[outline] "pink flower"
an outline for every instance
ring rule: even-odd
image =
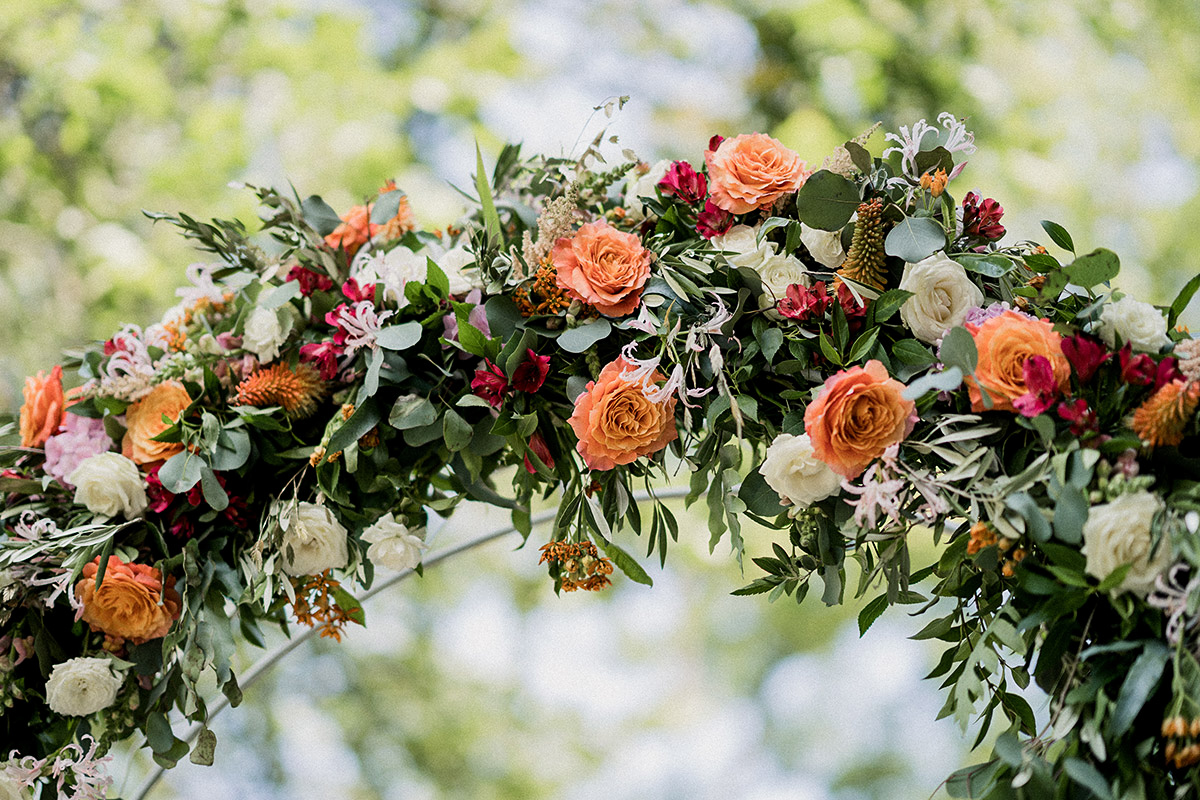
[[[306,297],[310,296],[316,291],[327,291],[333,288],[333,283],[330,278],[297,264],[291,268],[285,279],[286,282],[299,281],[301,294]]]
[[[1178,360],[1172,356],[1168,356],[1159,361],[1155,377],[1155,389],[1156,391],[1165,385],[1173,382],[1177,380],[1184,380],[1185,376],[1178,369]]]
[[[508,381],[502,370],[489,360],[485,359],[486,369],[477,370],[471,384],[473,393],[486,401],[494,407],[500,407],[503,403],[503,397],[508,388]]]
[[[1145,354],[1132,355],[1131,345],[1127,344],[1118,352],[1121,371],[1121,380],[1126,383],[1145,386],[1153,384],[1157,376],[1158,366],[1151,357]]]
[[[361,288],[356,278],[348,278],[346,282],[342,285],[342,293],[353,303],[364,301],[374,302],[375,287],[373,283]]]
[[[1023,368],[1025,386],[1029,392],[1012,400],[1012,406],[1025,417],[1034,417],[1043,413],[1053,405],[1058,391],[1058,384],[1051,363],[1045,356],[1035,355],[1025,361]]]
[[[550,355],[542,356],[537,354],[531,349],[527,349],[527,359],[514,369],[512,377],[512,385],[515,389],[529,393],[536,393],[543,385],[549,373]]]
[[[1058,417],[1072,424],[1070,430],[1073,435],[1080,436],[1090,432],[1099,432],[1099,420],[1094,410],[1089,407],[1085,399],[1079,398],[1069,403],[1063,400],[1057,407]]]
[[[528,444],[529,448],[545,466],[551,470],[555,469],[555,461],[549,449],[546,441],[540,432],[535,431],[531,437]],[[524,467],[531,474],[536,474],[537,471],[527,453],[524,457]]]
[[[68,487],[72,486],[66,479],[85,459],[106,452],[112,448],[113,442],[108,436],[102,419],[89,418],[68,412],[63,415],[63,421],[58,434],[49,438],[45,445],[45,472]]]
[[[997,240],[1003,237],[1007,231],[1000,222],[1003,215],[1003,209],[997,201],[989,198],[981,202],[978,194],[969,191],[962,202],[963,216],[963,234],[970,236],[976,236],[989,241]]]
[[[1061,343],[1062,351],[1074,369],[1080,383],[1086,383],[1092,379],[1100,366],[1112,356],[1100,339],[1084,334],[1077,334],[1073,336],[1064,338]]]
[[[689,205],[697,205],[705,199],[707,194],[707,182],[705,177],[699,173],[686,161],[676,161],[671,166],[665,176],[657,185],[664,195],[675,196]]]
[[[305,344],[300,349],[301,360],[315,365],[318,369],[323,380],[330,381],[334,379],[338,371],[338,358],[344,353],[344,347],[334,342],[324,341]],[[344,334],[341,335],[344,341]]]
[[[697,218],[697,232],[707,240],[725,233],[733,226],[734,216],[729,212],[716,206],[712,201],[708,200]]]

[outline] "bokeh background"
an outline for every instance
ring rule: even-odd
[[[588,0],[5,0],[0,3],[0,413],[18,407],[23,376],[56,363],[62,349],[111,334],[119,323],[156,321],[196,254],[168,228],[150,224],[141,209],[254,219],[252,198],[229,182],[288,184],[344,208],[395,177],[427,226],[454,219],[478,142],[493,156],[504,141],[523,141],[531,151],[570,152],[595,132],[592,108],[620,94],[631,98],[611,129],[643,158],[699,158],[710,135],[766,130],[816,164],[837,144],[881,120],[887,130],[947,110],[968,118],[981,148],[958,181],[1002,202],[1010,240],[1041,237],[1041,218],[1065,224],[1081,249],[1110,246],[1123,257],[1119,286],[1162,304],[1199,270],[1200,6],[1188,0],[929,0]],[[531,549],[500,543],[447,563],[375,600],[367,609],[369,625],[340,645],[305,646],[249,693],[246,706],[217,720],[218,765],[175,769],[152,797],[541,798],[928,798],[947,771],[968,759],[972,737],[933,720],[942,698],[921,680],[936,652],[906,638],[921,625],[894,608],[860,642],[850,608],[834,610],[727,596],[746,579],[723,551],[708,555],[698,518],[695,535],[648,589],[624,581],[604,596],[554,598]],[[438,538],[448,546],[489,524],[482,510],[456,516]],[[115,768],[119,788],[130,795],[149,767],[143,760],[122,755]]]

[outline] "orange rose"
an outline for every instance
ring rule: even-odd
[[[23,447],[40,447],[55,433],[61,422],[64,406],[64,393],[62,383],[62,368],[56,364],[48,378],[42,370],[35,376],[26,378],[23,394],[24,402],[20,410],[19,427]]]
[[[1013,400],[1028,393],[1024,373],[1025,363],[1034,356],[1044,356],[1050,363],[1055,383],[1061,393],[1069,386],[1070,366],[1061,349],[1061,339],[1049,321],[1034,319],[1012,310],[987,320],[980,326],[968,325],[968,330],[973,334],[978,355],[978,361],[973,377],[966,378],[973,412],[985,410],[980,384],[988,393],[992,402],[991,409],[1014,411]]]
[[[578,438],[577,449],[591,470],[605,470],[633,462],[637,457],[656,453],[677,437],[674,414],[676,400],[674,396],[658,404],[645,397],[642,382],[625,380],[620,373],[634,368],[621,357],[604,367],[598,379],[588,383],[585,391],[575,400],[574,412],[568,421]],[[649,378],[655,382],[665,379],[657,370]]]
[[[772,205],[783,196],[797,191],[811,173],[798,155],[773,138],[764,134],[754,133],[723,140],[718,147],[705,153],[711,197],[715,205],[734,214],[741,214]]]
[[[651,254],[645,249],[636,235],[619,231],[602,221],[584,224],[572,238],[559,238],[552,249],[552,259],[557,272],[557,284],[573,298],[593,306],[605,316],[614,317],[630,314],[637,308],[650,268]]]
[[[916,422],[915,403],[902,397],[905,386],[891,377],[882,363],[871,359],[864,367],[856,366],[840,372],[826,380],[820,393],[805,412],[805,430],[812,443],[814,454],[834,471],[851,480],[861,474],[871,462],[882,455],[889,446],[900,442],[911,432]]]
[[[183,444],[154,441],[153,437],[159,435],[173,424],[192,401],[180,383],[166,382],[157,386],[141,400],[129,406],[126,412],[126,432],[122,444],[122,453],[137,464],[147,464],[166,459],[183,449]],[[163,421],[164,414],[171,420],[170,424]]]
[[[88,623],[93,631],[101,631],[114,639],[140,644],[166,635],[173,621],[180,616],[181,598],[174,588],[175,578],[171,576],[167,577],[165,591],[159,570],[146,565],[123,562],[118,556],[110,556],[100,589],[96,589],[95,580],[99,564],[99,557],[84,566],[81,578],[74,591],[83,605],[82,620]]]

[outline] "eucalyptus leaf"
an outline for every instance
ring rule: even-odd
[[[859,189],[852,181],[827,170],[820,170],[808,177],[796,196],[796,213],[800,220],[809,227],[827,231],[838,231],[848,223],[862,201]]]
[[[558,337],[557,342],[562,349],[572,353],[583,353],[608,336],[612,329],[611,323],[605,318],[601,318],[578,327],[566,330]]]
[[[306,222],[322,237],[327,236],[343,223],[338,214],[318,195],[313,195],[301,202],[301,211]]]
[[[926,217],[904,217],[885,237],[884,245],[885,253],[911,263],[916,263],[945,248],[946,244],[945,230],[933,219]]]
[[[421,340],[422,332],[422,327],[420,323],[415,321],[411,321],[394,325],[390,325],[381,329],[376,337],[377,344],[384,349],[396,351],[406,350],[414,346]]]

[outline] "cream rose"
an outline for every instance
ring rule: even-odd
[[[647,173],[639,176],[634,171],[627,182],[625,192],[625,201],[626,219],[635,223],[640,222],[646,218],[645,206],[640,198],[645,197],[656,198],[656,186],[666,175],[672,162],[668,160],[660,160],[650,167]]]
[[[475,256],[462,246],[458,246],[438,255],[431,256],[448,278],[450,294],[456,296],[466,294],[476,287],[463,273],[464,268],[475,262]]]
[[[1099,322],[1098,333],[1110,347],[1114,347],[1118,333],[1124,342],[1132,344],[1132,349],[1143,352],[1156,353],[1170,341],[1167,335],[1167,322],[1161,313],[1151,304],[1137,300],[1130,296],[1126,296],[1115,303],[1107,304],[1102,311]]]
[[[396,571],[414,568],[419,564],[427,546],[424,540],[424,528],[411,530],[404,524],[395,520],[393,513],[389,513],[362,532],[362,540],[370,543],[366,556],[375,564]]]
[[[427,279],[427,254],[415,252],[405,246],[398,246],[385,253],[376,253],[360,263],[354,273],[356,280],[363,285],[379,283],[383,284],[384,300],[396,303],[399,308],[404,308],[408,303],[405,293],[405,287],[409,281],[424,283]]]
[[[815,456],[809,435],[780,434],[768,447],[764,461],[759,470],[766,482],[781,498],[785,504],[795,506],[795,511],[808,506],[834,494],[839,490],[842,478]]]
[[[794,256],[779,254],[767,260],[757,271],[762,281],[764,292],[761,304],[766,305],[769,299],[771,305],[785,297],[788,286],[796,284],[807,286],[810,282],[802,262]]]
[[[1132,565],[1125,578],[1115,592],[1129,591],[1141,597],[1145,596],[1154,588],[1155,578],[1171,564],[1172,548],[1170,541],[1164,537],[1159,541],[1156,549],[1151,553],[1153,539],[1151,525],[1155,514],[1163,508],[1161,500],[1150,492],[1141,491],[1120,496],[1112,502],[1091,507],[1083,531],[1084,543],[1083,552],[1087,559],[1086,572],[1100,580],[1107,578],[1114,570],[1126,564]]]
[[[113,517],[120,515],[130,520],[143,513],[148,503],[144,481],[135,463],[119,453],[105,452],[86,459],[67,477],[68,482],[76,487],[74,501],[87,507],[92,513]]]
[[[279,349],[287,338],[287,332],[281,323],[278,310],[256,307],[249,316],[245,324],[243,334],[243,348],[255,354],[259,361],[269,363],[278,357]]]
[[[282,537],[279,547],[283,557],[283,568],[285,573],[296,577],[321,573],[328,569],[345,567],[349,560],[347,539],[348,533],[328,508],[307,502],[299,503],[290,516],[288,526]]]
[[[776,256],[776,245],[765,238],[761,243],[757,241],[758,228],[745,225],[735,225],[724,234],[712,238],[711,245],[716,251],[725,251],[725,260],[734,267],[748,267],[759,273],[769,261]]]
[[[831,270],[837,270],[845,260],[847,254],[841,244],[841,231],[828,231],[812,228],[801,222],[801,229],[800,240],[808,250],[811,256],[818,262]]]
[[[87,716],[112,705],[124,680],[112,672],[110,658],[79,657],[54,665],[46,684],[47,705],[56,713],[71,716]]]
[[[905,265],[899,288],[914,293],[900,308],[900,318],[916,338],[927,343],[934,343],[950,328],[962,325],[970,308],[983,305],[984,299],[982,291],[971,281],[963,267],[951,259],[943,252],[939,252],[921,261]]]

